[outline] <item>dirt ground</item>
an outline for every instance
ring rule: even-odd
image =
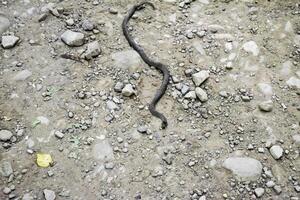
[[[93,200],[141,199],[146,200],[176,200],[195,199],[199,200],[242,199],[299,200],[300,195],[300,3],[296,0],[152,0],[157,10],[147,7],[136,14],[131,21],[129,27],[135,40],[142,46],[150,57],[167,65],[171,74],[167,92],[156,108],[168,118],[169,126],[164,130],[160,129],[161,121],[150,114],[147,106],[161,83],[161,74],[152,67],[147,66],[129,45],[122,33],[121,24],[126,12],[139,1],[133,0],[0,0],[0,34],[1,38],[0,59],[0,199]],[[36,162],[37,153],[46,153],[52,155],[53,163],[47,168],[39,167]],[[63,40],[63,35],[68,29],[81,36],[78,44],[73,45]],[[92,41],[98,41],[99,51],[90,59],[86,58]],[[76,59],[65,59],[59,55],[71,52]],[[198,75],[209,72],[209,76],[197,83]],[[11,45],[6,46],[6,40],[13,40]]]

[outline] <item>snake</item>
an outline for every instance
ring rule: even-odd
[[[146,5],[150,6],[154,11],[156,9],[154,5],[150,2],[142,2],[140,3],[135,5],[129,10],[127,14],[124,18],[122,23],[122,27],[123,33],[130,46],[137,52],[145,63],[151,67],[152,66],[162,73],[163,77],[162,83],[161,84],[154,97],[151,101],[148,107],[149,110],[152,115],[158,118],[162,121],[161,128],[164,129],[168,126],[168,122],[165,116],[161,113],[156,110],[156,106],[165,93],[167,89],[168,83],[169,83],[170,73],[166,65],[163,64],[152,60],[147,56],[142,47],[137,44],[130,35],[127,24],[135,13],[137,11],[144,9]]]

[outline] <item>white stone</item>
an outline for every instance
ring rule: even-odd
[[[264,188],[256,188],[254,191],[256,196],[259,197],[263,196],[264,192],[265,192]]]
[[[135,94],[135,90],[133,88],[131,84],[126,84],[124,88],[122,90],[122,95],[128,97],[133,96],[131,95]]]
[[[107,100],[107,108],[110,110],[119,110],[119,106],[117,106],[114,102],[109,100],[108,102]]]
[[[229,170],[235,175],[239,178],[244,181],[251,180],[257,180],[261,175],[262,169],[262,165],[258,160],[248,157],[230,157],[226,159],[223,164],[223,167]]]
[[[94,41],[92,42],[87,44],[87,49],[85,53],[85,58],[88,60],[90,60],[94,57],[98,57],[96,56],[100,55],[101,51],[100,45],[99,45],[98,41]]]
[[[199,87],[198,86],[195,90],[197,98],[198,97],[201,102],[206,102],[208,100],[208,96],[206,92],[206,91]]]
[[[84,34],[79,32],[76,32],[69,30],[65,31],[61,36],[61,40],[66,44],[70,46],[79,46],[83,45],[84,41]]]
[[[203,82],[209,78],[209,71],[207,70],[203,70],[199,72],[192,75],[192,78],[196,86],[200,86]]]
[[[200,3],[205,4],[209,4],[209,0],[198,0]]]
[[[258,87],[261,93],[267,97],[271,97],[273,95],[273,91],[272,86],[268,83],[260,83],[259,82]]]
[[[44,192],[44,196],[46,200],[55,200],[56,196],[54,191],[46,189],[44,189],[43,194]]]
[[[62,139],[64,137],[64,133],[63,133],[59,131],[55,131],[54,134],[57,138]]]
[[[243,44],[243,48],[246,52],[250,52],[251,53],[255,56],[258,56],[259,52],[259,49],[257,45],[254,41],[250,41],[248,42],[247,42]]]
[[[286,83],[290,88],[295,89],[300,89],[300,79],[299,79],[295,77],[291,77],[287,82],[286,80]]]
[[[13,135],[11,131],[5,130],[1,130],[0,133],[0,141],[5,141],[3,142],[8,141],[9,141]]]
[[[280,159],[283,155],[283,151],[282,147],[279,146],[279,145],[275,145],[270,148],[270,152],[273,158],[277,160],[278,159]]]
[[[196,95],[195,91],[191,91],[187,93],[184,97],[184,98],[189,99],[196,99]]]
[[[127,51],[123,51],[115,53],[112,54],[111,57],[113,60],[116,67],[126,70],[128,70],[131,72],[141,71],[142,67],[141,59],[139,55],[136,51],[132,50],[125,50]]]
[[[273,107],[273,103],[272,100],[267,100],[269,101],[264,101],[260,103],[259,104],[258,106],[261,111],[268,112],[272,111]]]
[[[2,40],[1,40],[3,48],[6,49],[8,49],[14,47],[16,45],[20,38],[15,36],[2,36]]]
[[[23,81],[29,78],[32,74],[32,72],[26,69],[21,71],[20,71],[15,75],[13,79],[17,81]]]

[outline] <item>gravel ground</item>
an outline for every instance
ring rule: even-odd
[[[245,199],[299,200],[300,185],[300,5],[298,0],[276,0],[152,0],[157,9],[153,11],[148,7],[134,16],[129,27],[135,40],[142,46],[150,57],[168,65],[171,77],[167,92],[156,108],[168,118],[169,126],[164,130],[159,129],[161,122],[150,114],[147,106],[161,82],[161,74],[153,68],[144,64],[138,54],[130,48],[122,33],[121,24],[126,12],[138,1],[130,0],[0,0],[0,187],[0,199],[95,200],[143,199],[148,200],[212,200],[227,199],[238,200]],[[49,153],[54,161],[47,169],[37,166],[36,159],[38,153]]]

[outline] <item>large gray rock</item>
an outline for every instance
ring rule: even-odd
[[[133,73],[134,72],[141,71],[142,67],[141,68],[142,64],[141,59],[138,53],[133,50],[125,50],[127,51],[123,51],[115,53],[112,54],[111,57],[113,60],[116,67],[126,70],[128,70]]]
[[[194,83],[196,86],[200,86],[203,82],[209,78],[209,71],[207,70],[203,70],[199,72],[192,75],[192,80],[193,78]]]
[[[283,155],[283,151],[282,147],[279,146],[279,145],[275,145],[270,148],[270,152],[273,158],[277,160],[278,159],[280,159]]]
[[[133,96],[131,95],[135,94],[135,90],[134,90],[132,85],[130,84],[126,84],[124,88],[122,90],[122,95],[128,97]]]
[[[26,69],[25,70],[19,71],[15,76],[13,79],[17,81],[23,81],[30,77],[32,74],[32,72]]]
[[[295,77],[291,77],[288,81],[286,81],[287,84],[290,88],[295,89],[299,89],[300,91],[300,79],[299,79]]]
[[[4,177],[8,177],[13,173],[13,169],[11,163],[7,161],[1,161],[0,164],[0,174]]]
[[[229,170],[236,176],[243,181],[253,180],[257,180],[261,175],[262,169],[262,165],[258,160],[248,157],[230,157],[226,159],[223,164],[223,167]]]
[[[8,18],[7,18],[2,14],[0,12],[0,35],[1,35],[6,31],[7,31],[10,26],[10,22]]]
[[[14,47],[17,43],[19,41],[19,37],[13,36],[14,35],[10,35],[8,36],[2,36],[2,41],[1,39],[2,46],[4,49],[8,49]]]
[[[56,196],[54,191],[46,189],[44,189],[43,194],[44,192],[44,196],[46,200],[55,200]]]
[[[206,91],[199,87],[198,86],[195,90],[197,98],[198,97],[201,102],[206,102],[208,100],[208,96],[206,92]]]
[[[5,130],[1,130],[0,133],[0,141],[5,141],[3,142],[8,141],[10,140],[10,139],[13,135],[11,131]]]
[[[84,41],[84,34],[79,32],[76,32],[69,30],[65,31],[61,36],[61,40],[66,44],[70,46],[79,46],[83,45]]]
[[[90,60],[94,57],[98,57],[96,56],[100,55],[101,51],[100,45],[99,45],[98,41],[94,41],[92,42],[87,44],[87,49],[85,53],[85,58],[88,60]]]

